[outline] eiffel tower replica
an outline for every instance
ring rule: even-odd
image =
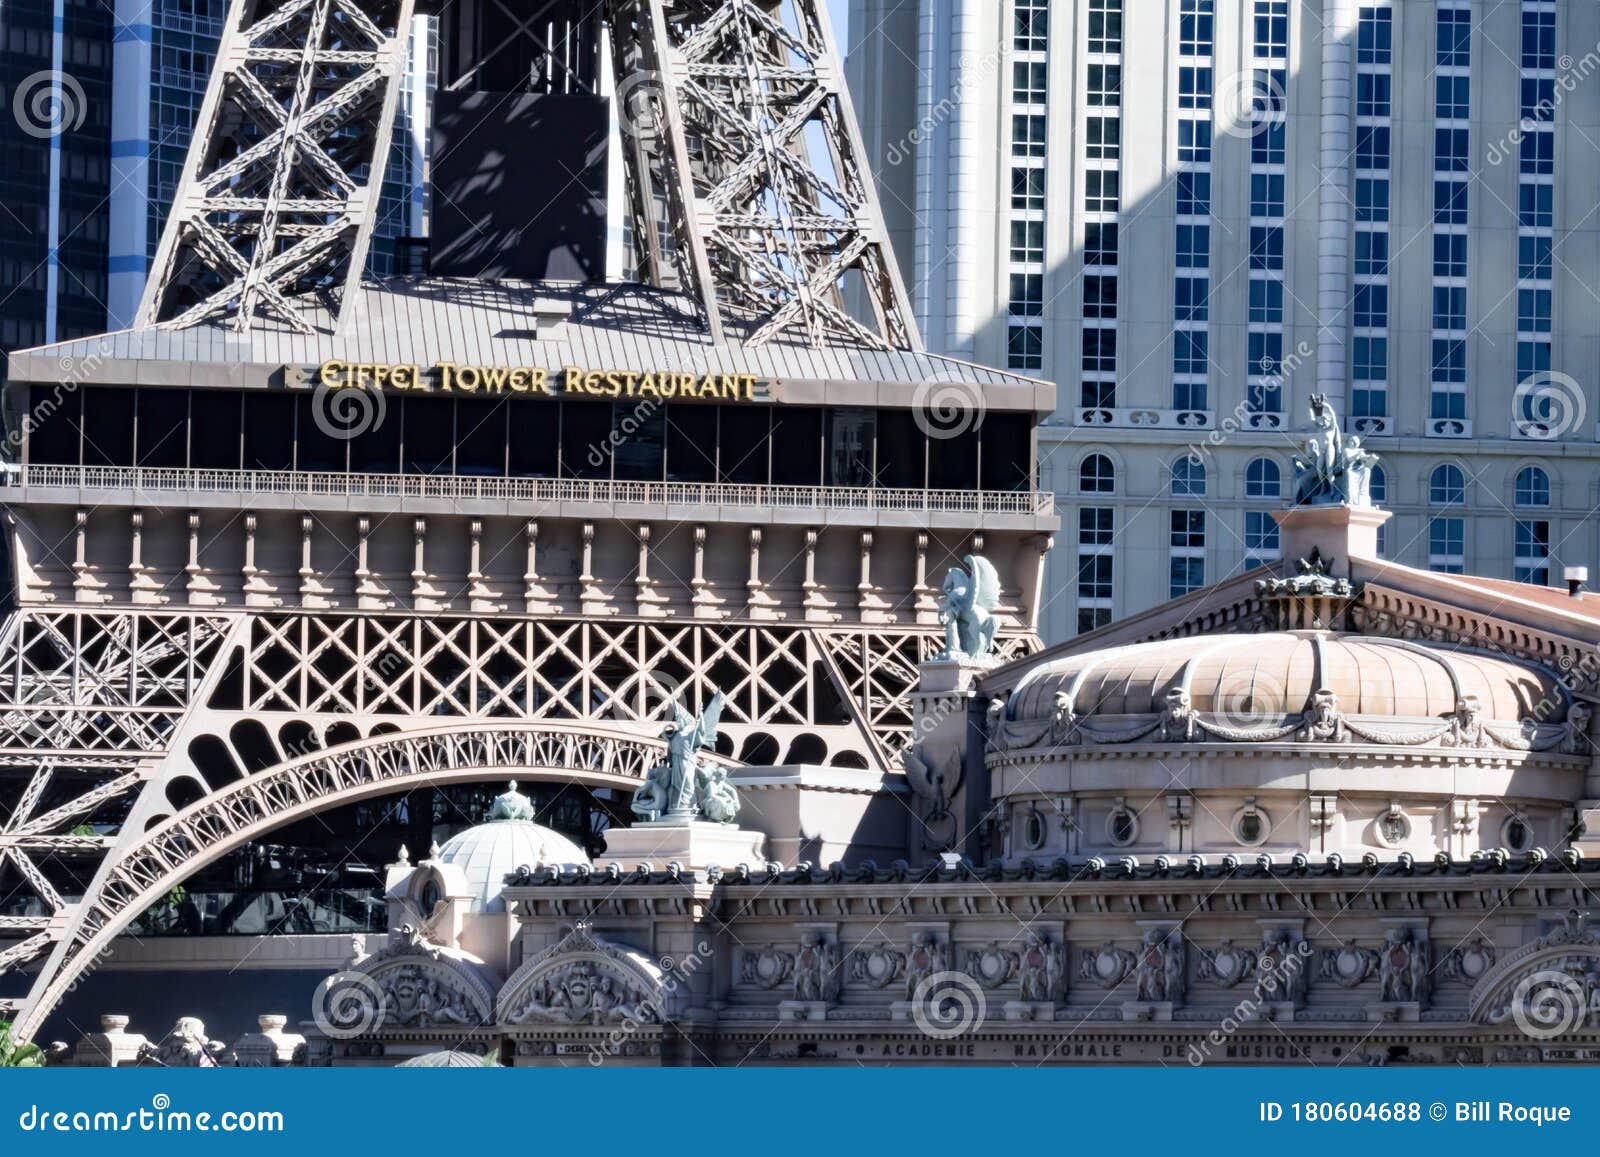
[[[13,354],[5,393],[10,455],[0,476],[17,592],[0,650],[0,1008],[26,1040],[141,917],[198,871],[310,816],[427,787],[507,780],[561,784],[616,812],[662,755],[662,720],[723,692],[723,754],[749,774],[869,799],[897,781],[918,664],[944,647],[937,590],[947,567],[983,553],[1002,574],[1000,657],[1031,650],[1054,506],[1036,490],[1033,429],[1055,406],[1052,386],[925,352],[888,241],[822,0],[465,0],[438,13],[426,272],[381,280],[367,273],[414,17],[415,0],[235,0],[135,328]],[[632,275],[604,278],[607,195],[619,171]]]

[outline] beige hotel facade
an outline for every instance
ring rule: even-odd
[[[1346,428],[1384,456],[1377,497],[1395,512],[1381,547],[1406,566],[1560,585],[1566,566],[1595,567],[1600,554],[1596,383],[1600,298],[1591,284],[1600,256],[1600,5],[1543,0],[852,0],[848,64],[888,223],[931,348],[1058,381],[1060,408],[1040,432],[1041,489],[1055,492],[1063,526],[1051,553],[1040,632],[1056,642],[1276,558],[1282,549],[1269,511],[1288,494],[1311,393],[1327,394]]]

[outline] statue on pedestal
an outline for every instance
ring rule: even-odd
[[[664,819],[686,822],[698,819],[725,824],[731,823],[739,810],[739,799],[723,768],[698,759],[699,750],[714,749],[725,697],[718,691],[698,718],[674,702],[674,721],[665,727],[660,736],[667,741],[667,759],[651,769],[632,802],[633,812],[646,822]]]
[[[1295,505],[1343,505],[1366,507],[1372,506],[1370,484],[1372,471],[1378,462],[1377,456],[1365,450],[1358,437],[1345,438],[1340,430],[1338,417],[1325,394],[1313,394],[1310,399],[1313,423],[1318,432],[1305,443],[1304,455],[1293,458],[1296,475]]]
[[[943,602],[938,619],[946,628],[946,647],[938,657],[944,660],[964,658],[985,659],[992,653],[998,622],[993,613],[999,605],[1000,584],[997,572],[991,563],[981,555],[968,555],[964,561],[968,569],[950,568],[943,586]]]

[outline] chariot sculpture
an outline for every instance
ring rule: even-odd
[[[1370,485],[1372,472],[1378,463],[1378,457],[1363,448],[1359,437],[1345,438],[1340,430],[1338,417],[1325,394],[1313,394],[1310,400],[1313,423],[1318,432],[1305,443],[1304,454],[1293,459],[1296,476],[1296,505],[1346,505],[1369,508],[1372,504]]]
[[[675,701],[673,705],[674,718],[660,734],[667,742],[667,759],[652,768],[632,801],[632,810],[642,820],[684,822],[699,820],[725,824],[732,824],[741,804],[724,768],[698,758],[701,750],[715,748],[718,726],[725,699],[718,691],[697,718]]]

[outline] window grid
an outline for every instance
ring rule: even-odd
[[[1111,621],[1114,607],[1114,510],[1108,507],[1086,507],[1079,510],[1078,562],[1078,633],[1084,633],[1105,626]]]
[[[1469,5],[1458,1],[1440,3],[1435,17],[1435,61],[1434,240],[1432,346],[1428,432],[1440,436],[1465,436],[1471,432],[1467,420],[1466,352],[1468,329],[1468,232],[1470,220],[1470,179],[1469,175],[1472,66],[1472,13]]]
[[[1520,45],[1521,109],[1519,159],[1519,257],[1517,301],[1517,384],[1550,370],[1552,346],[1553,274],[1550,261],[1523,261],[1524,246],[1537,251],[1553,242],[1553,189],[1555,177],[1555,105],[1557,13],[1553,0],[1522,0]],[[1518,574],[1524,569],[1519,561]]]
[[[1260,425],[1281,426],[1284,410],[1283,377],[1284,325],[1281,310],[1286,218],[1284,187],[1287,172],[1288,54],[1290,7],[1288,0],[1254,0],[1252,8],[1251,188],[1252,192],[1249,272],[1251,312],[1248,322],[1248,350],[1246,408],[1250,414],[1268,416]],[[1255,302],[1270,300],[1275,294],[1279,307],[1273,320],[1255,320],[1271,313],[1258,313]]]
[[[1209,410],[1209,319],[1211,186],[1212,172],[1210,143],[1213,133],[1215,0],[1181,0],[1178,12],[1178,139],[1180,144],[1176,170],[1178,192],[1176,249],[1178,254],[1174,298],[1174,347],[1172,371],[1172,409],[1194,415]]]
[[[1205,586],[1205,561],[1206,513],[1201,510],[1174,509],[1170,511],[1170,597],[1179,598]]]
[[[1116,302],[1120,203],[1121,98],[1124,0],[1087,0],[1085,123],[1083,129],[1084,202],[1081,206],[1085,232],[1085,265],[1097,267],[1096,303],[1091,303],[1089,279],[1085,278],[1080,371],[1080,405],[1086,409],[1107,409],[1116,407],[1117,339],[1115,308],[1108,317],[1101,304],[1108,298]]]
[[[1388,433],[1389,264],[1390,236],[1387,220],[1363,220],[1356,226],[1352,347],[1351,428],[1367,435]],[[1357,180],[1387,184],[1391,181],[1392,155],[1393,34],[1394,14],[1391,3],[1365,3],[1358,12],[1357,93]]]
[[[1043,306],[1046,251],[1045,202],[1048,132],[1049,67],[1047,54],[1049,30],[1049,0],[1013,0],[1013,53],[1011,95],[1011,188],[1007,367],[1027,371],[1042,370],[1044,360]],[[1115,316],[1115,289],[1107,301],[1096,301],[1095,310]]]

